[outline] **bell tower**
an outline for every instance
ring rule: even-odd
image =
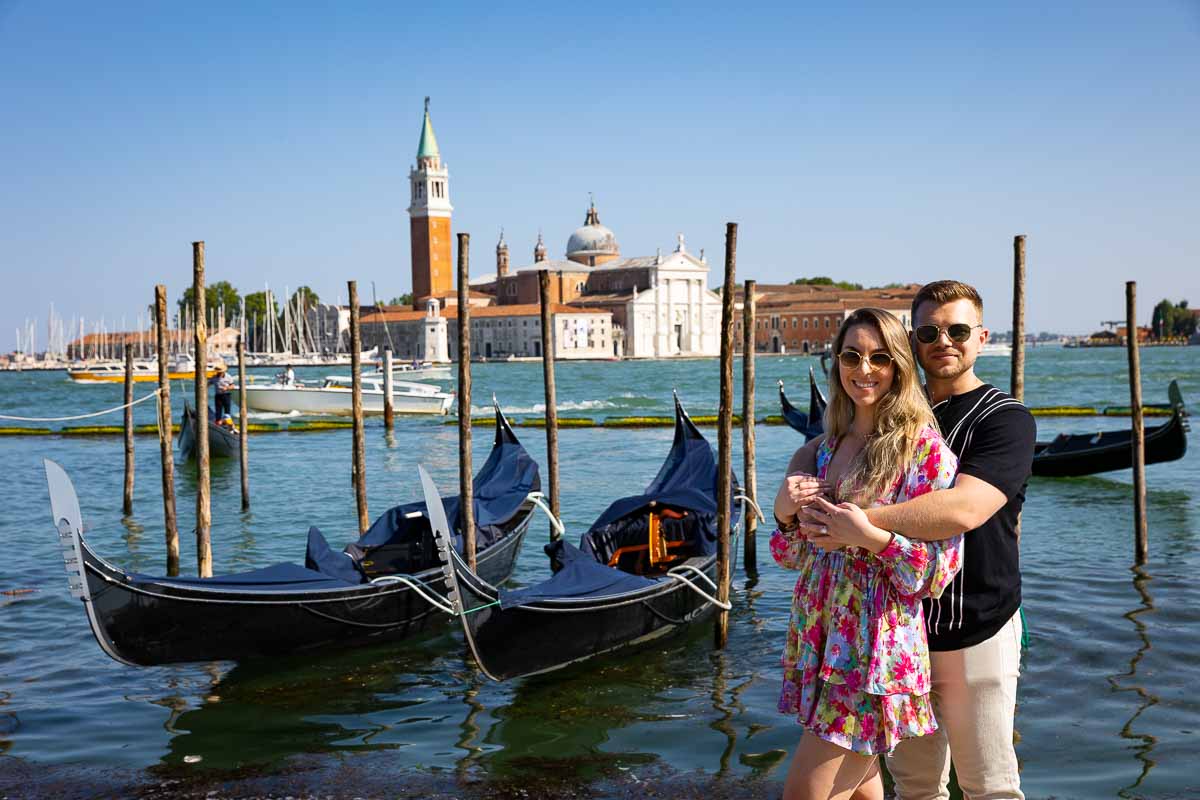
[[[429,97],[426,97],[423,125],[416,157],[416,165],[410,172],[410,224],[413,309],[424,309],[426,298],[453,290],[454,275],[451,244],[451,223],[452,209],[448,193],[448,169],[441,159],[429,112]]]

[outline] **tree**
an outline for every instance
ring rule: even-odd
[[[835,281],[831,278],[826,276],[817,276],[812,278],[799,278],[793,281],[793,285],[831,286],[845,290],[863,290],[862,284],[843,281]]]
[[[407,306],[411,307],[413,300],[413,293],[407,293],[393,298],[386,304],[392,306]]]
[[[294,310],[298,310],[302,315],[309,310],[316,307],[320,302],[318,294],[307,286],[300,286],[292,295],[290,302]]]
[[[210,326],[214,324],[217,317],[220,306],[224,305],[227,322],[232,319],[240,307],[241,299],[237,290],[227,281],[219,281],[205,287],[205,295],[206,311]],[[178,303],[181,312],[186,308],[189,314],[192,313],[194,302],[194,290],[190,285],[183,293]]]
[[[1162,299],[1155,307],[1152,315],[1151,330],[1157,338],[1188,337],[1196,332],[1197,324],[1196,317],[1188,306],[1188,302],[1185,298],[1175,305],[1166,299]]]

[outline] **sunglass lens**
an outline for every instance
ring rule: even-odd
[[[947,332],[950,338],[953,342],[960,343],[965,342],[970,336],[972,327],[964,323],[956,323],[948,327]]]
[[[916,329],[915,334],[918,341],[924,344],[929,344],[933,342],[938,338],[939,332],[938,327],[931,325],[922,325]]]
[[[841,365],[852,370],[857,368],[861,362],[862,358],[858,352],[851,350],[847,350],[840,353],[838,357]]]
[[[875,369],[883,369],[887,367],[892,363],[892,359],[890,355],[882,352],[874,353],[868,359],[871,366]]]

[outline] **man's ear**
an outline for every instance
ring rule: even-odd
[[[990,336],[990,330],[985,327],[981,329],[981,346],[987,344],[989,340]]]

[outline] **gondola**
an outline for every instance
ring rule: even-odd
[[[1132,430],[1116,430],[1085,434],[1061,434],[1052,441],[1036,443],[1032,464],[1032,475],[1042,477],[1078,477],[1132,468]],[[1144,434],[1145,464],[1168,462],[1182,458],[1186,452],[1189,425],[1183,399],[1176,381],[1172,381],[1167,390],[1172,416],[1166,423],[1147,429]],[[780,393],[783,416],[789,426],[805,435],[807,441],[822,433],[820,418],[813,422],[812,411],[819,403],[823,414],[824,403],[810,369],[810,377],[812,397],[809,416],[797,411],[786,398],[781,380]]]
[[[791,404],[785,394],[783,381],[779,380],[779,394],[783,417],[788,425],[805,436],[806,442],[823,433],[823,418],[827,402],[817,384],[813,369],[809,367],[810,397],[809,409],[807,413],[799,411]]]
[[[500,589],[483,575],[472,572],[449,541],[448,526],[440,519],[438,491],[422,468],[422,482],[450,592],[448,598],[461,621],[470,650],[484,674],[497,681],[555,670],[591,657],[650,641],[687,627],[725,605],[715,599],[717,467],[714,451],[676,400],[674,441],[666,461],[642,494],[617,500],[608,507],[585,533],[578,549],[559,537],[545,547],[554,574],[548,580],[522,589]],[[735,526],[740,515],[736,506],[732,507],[730,525]],[[734,500],[742,500],[732,480]]]
[[[1079,477],[1110,471],[1132,468],[1132,430],[1118,430],[1086,434],[1061,434],[1052,441],[1036,443],[1033,461],[1033,475],[1044,477]],[[1183,399],[1176,381],[1172,381],[1168,389],[1172,417],[1163,424],[1146,429],[1144,433],[1145,464],[1168,462],[1182,458],[1186,452],[1189,425]]]
[[[210,457],[236,457],[239,453],[239,439],[240,433],[233,429],[217,424],[214,410],[210,406],[208,415],[209,447]],[[178,446],[181,459],[191,459],[195,457],[196,432],[198,425],[197,414],[185,399],[178,440]]]
[[[266,658],[358,643],[400,640],[449,620],[450,609],[441,598],[445,588],[424,502],[414,502],[389,509],[345,552],[333,552],[318,528],[310,527],[305,564],[284,563],[244,573],[207,578],[163,577],[128,573],[110,564],[92,550],[82,536],[82,517],[74,488],[62,467],[48,459],[45,463],[54,520],[58,530],[72,596],[82,601],[93,633],[104,652],[121,663],[144,666],[180,662]],[[502,582],[512,573],[522,542],[536,508],[543,507],[537,467],[497,407],[495,440],[490,456],[474,478],[474,501],[479,572],[492,582]],[[458,541],[458,497],[453,497],[447,503]]]

